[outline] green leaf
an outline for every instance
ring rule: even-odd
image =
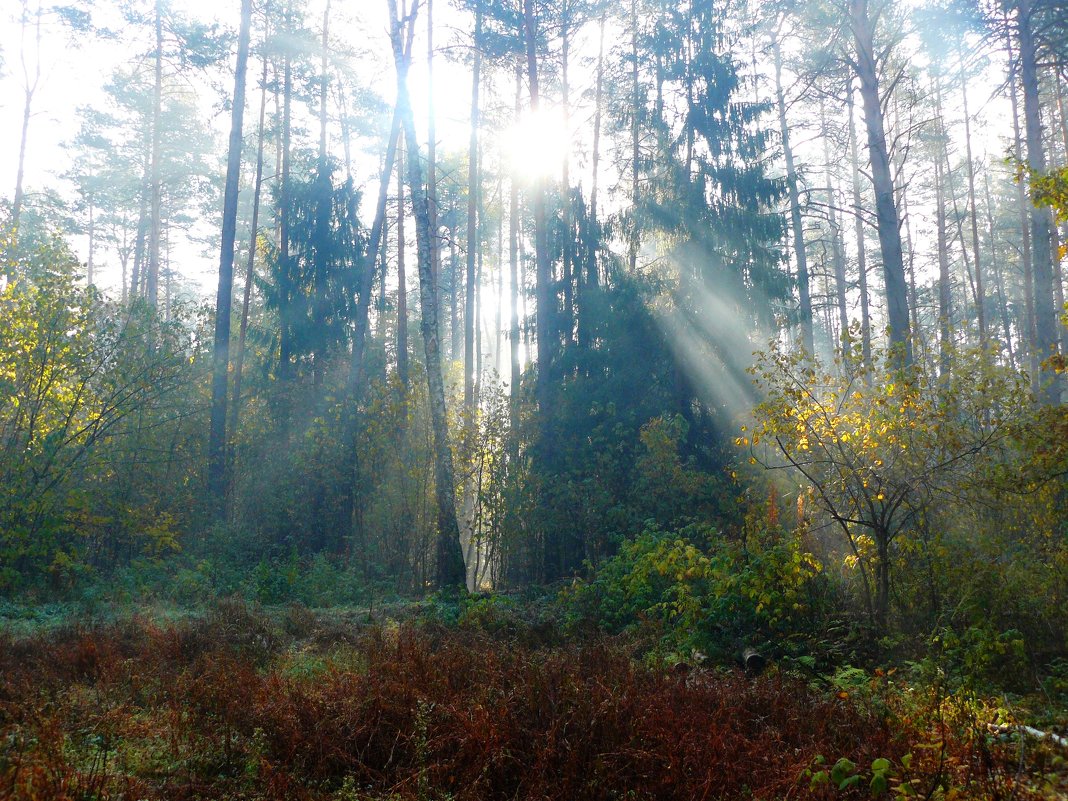
[[[878,758],[873,761],[871,767],[872,771],[876,773],[884,773],[888,772],[891,766],[890,761],[884,758]]]
[[[839,790],[844,790],[858,785],[862,776],[856,774],[843,780],[839,785]]]
[[[888,785],[885,773],[881,772],[878,772],[873,775],[870,786],[873,796],[879,796],[885,794],[888,788]]]
[[[856,764],[847,758],[843,757],[836,762],[832,769],[831,778],[834,783],[839,785],[848,777],[856,772]]]

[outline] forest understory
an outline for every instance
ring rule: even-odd
[[[300,604],[262,609],[232,597],[199,611],[127,610],[105,622],[71,615],[27,627],[8,616],[0,644],[0,797],[7,799],[367,799],[781,799],[792,798],[1055,799],[1068,792],[1064,707],[1057,713],[1036,697],[982,695],[907,669],[843,667],[823,674],[805,660],[772,659],[762,672],[664,655],[651,634],[605,637],[566,622],[546,599],[506,602],[473,598],[389,605],[381,610],[311,610]],[[1028,721],[1044,726],[1052,736],[1042,739],[1023,727]]]

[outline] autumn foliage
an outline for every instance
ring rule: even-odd
[[[955,735],[922,716],[890,725],[885,706],[817,690],[775,671],[756,679],[739,672],[653,669],[634,658],[633,645],[606,639],[579,646],[536,647],[520,637],[498,642],[482,631],[429,624],[357,628],[323,621],[298,608],[275,623],[238,603],[225,603],[202,619],[163,625],[140,618],[99,627],[76,627],[0,642],[0,797],[17,799],[194,798],[317,799],[393,798],[520,799],[870,797],[865,774],[861,790],[842,792],[819,780],[821,760],[847,759],[861,768],[881,759],[896,767],[894,786],[914,778],[916,787],[951,785],[957,772],[980,795],[993,797],[1014,781],[1013,752]]]

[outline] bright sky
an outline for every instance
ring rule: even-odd
[[[150,43],[122,39],[118,41],[71,41],[54,25],[44,28],[39,56],[41,76],[34,98],[27,148],[24,185],[29,193],[52,187],[69,196],[72,187],[60,178],[72,162],[63,145],[77,133],[80,107],[104,104],[103,85],[116,68],[150,47]],[[23,72],[18,0],[2,0],[0,15],[0,54],[4,60],[0,80],[0,113],[5,122],[0,127],[0,194],[10,197],[15,190],[25,74],[32,80],[38,56],[32,32],[25,43],[27,73]],[[363,0],[341,3],[333,1],[332,36],[343,36],[350,45],[361,50],[358,71],[375,90],[391,102],[395,83],[387,33],[386,1]],[[466,149],[468,134],[467,110],[470,100],[470,80],[466,68],[440,56],[436,59],[437,135],[441,149]],[[236,31],[239,20],[240,0],[172,0],[172,6],[190,19],[220,23]],[[176,255],[182,273],[206,291],[213,283],[217,257],[206,256],[196,246],[185,246]],[[426,44],[417,40],[416,66],[409,78],[419,129],[425,131],[428,105],[426,72],[423,63]],[[357,180],[366,182],[365,198],[377,195],[377,142],[363,142],[366,152],[355,151]],[[204,124],[209,125],[220,144],[226,141],[230,123],[229,115],[212,112],[219,98],[207,90],[201,94]],[[437,43],[444,46],[454,38],[450,27],[464,21],[439,0]],[[119,28],[117,0],[97,0],[98,25]],[[105,266],[99,283],[117,287],[118,265]],[[314,25],[321,18],[325,0],[311,2],[307,19]],[[245,111],[246,137],[254,122],[255,111]],[[87,254],[87,242],[74,242],[83,260]],[[250,62],[250,82],[257,66]],[[107,255],[98,252],[98,261]]]
[[[72,42],[47,29],[42,38],[40,85],[35,99],[27,157],[25,186],[31,191],[54,187],[69,194],[60,177],[69,166],[69,158],[62,145],[77,132],[79,107],[102,103],[102,85],[117,67],[150,47],[150,43],[127,40]],[[439,53],[434,66],[439,149],[467,152],[470,79],[467,67],[448,59],[441,51],[467,39],[470,21],[452,9],[450,0],[436,0],[436,43]],[[359,51],[357,75],[390,102],[394,91],[394,76],[387,34],[386,0],[332,0],[332,33]],[[0,111],[6,123],[0,127],[0,194],[10,196],[14,189],[19,141],[23,81],[17,0],[1,0],[0,39],[4,64],[0,85]],[[992,64],[971,85],[969,100],[979,118],[973,128],[977,158],[1003,156],[1005,138],[1011,131],[1004,98],[991,99],[1001,79],[1001,64]],[[541,120],[505,134],[505,146],[517,152],[519,168],[533,165],[532,153],[562,154],[569,141],[581,145],[592,127],[587,109],[575,111],[571,132],[564,132],[560,117],[547,109]],[[191,18],[237,27],[241,0],[171,0],[175,8]],[[206,292],[214,285],[217,256],[202,253],[199,246],[188,245],[177,248],[174,257],[181,272]],[[419,131],[426,131],[427,100],[425,27],[420,24],[410,82]],[[377,195],[377,165],[382,142],[353,142],[356,176],[365,186],[365,201]],[[590,82],[590,67],[583,64],[583,56],[596,55],[596,26],[589,26],[576,46],[572,63],[575,99]],[[219,98],[209,91],[201,97],[202,117],[222,145],[228,132],[230,116],[212,111]],[[795,143],[804,162],[820,163],[819,142],[801,129]],[[98,0],[99,25],[120,27],[117,0]],[[914,205],[915,234],[920,242],[931,236],[923,209]],[[101,284],[117,286],[118,268],[114,256],[98,278]],[[587,168],[578,154],[572,160],[573,180],[588,183]],[[309,24],[317,28],[326,0],[312,0],[308,14]],[[501,102],[512,103],[508,77],[496,78]],[[954,139],[962,145],[963,128],[953,110],[948,114]],[[33,40],[27,42],[27,65],[32,73],[36,59]],[[246,135],[254,123],[254,111],[246,112]],[[75,242],[83,259],[87,254],[87,243]],[[487,143],[487,156],[492,157],[497,144]],[[947,108],[954,109],[958,101],[947,97]],[[601,163],[610,170],[610,158]]]

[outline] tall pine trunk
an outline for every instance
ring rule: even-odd
[[[857,250],[858,282],[860,295],[862,355],[864,364],[870,366],[872,357],[870,308],[867,278],[867,262],[864,225],[862,210],[861,178],[857,138],[854,114],[854,104],[852,76],[847,82],[846,90],[851,170],[854,226]]]
[[[406,397],[409,384],[407,285],[405,258],[405,233],[404,229],[405,215],[404,171],[403,148],[398,148],[396,156],[397,164],[397,219],[396,224],[398,289],[396,346],[397,372]]]
[[[226,486],[226,423],[231,314],[233,286],[233,267],[236,232],[247,69],[251,21],[251,0],[242,0],[240,26],[232,103],[232,115],[224,193],[220,259],[214,333],[212,393],[209,438],[209,490],[216,515],[221,518],[225,510]]]
[[[475,18],[471,97],[467,213],[467,242],[464,338],[464,400],[466,413],[473,419],[476,402],[475,391],[475,380],[477,372],[475,349],[475,328],[477,324],[475,307],[476,281],[476,264],[479,247],[479,106],[482,25],[483,19],[480,9]]]
[[[839,347],[848,354],[849,348],[849,321],[846,294],[846,276],[841,231],[838,218],[837,199],[832,177],[829,140],[830,134],[826,119],[824,104],[820,102],[820,113],[824,154],[828,220],[830,228],[832,263],[835,280],[835,296],[839,326],[839,343],[832,342],[832,347]]]
[[[261,93],[257,139],[256,171],[253,189],[253,201],[248,254],[246,265],[241,314],[237,351],[234,361],[234,378],[229,427],[232,439],[239,429],[242,400],[244,359],[246,351],[246,342],[253,284],[255,277],[255,259],[258,239],[259,215],[262,191],[264,155],[268,60],[264,56],[261,80]]]
[[[328,98],[329,78],[328,73],[330,0],[327,0],[323,15],[320,55],[319,115],[319,145],[317,162],[314,259],[313,266],[313,316],[315,336],[313,351],[313,381],[316,386],[321,386],[325,376],[327,342],[325,334],[328,314],[328,255],[332,207],[332,184],[329,172],[327,147],[328,129]]]
[[[162,99],[162,61],[163,57],[162,16],[161,0],[155,0],[155,42],[151,156],[148,261],[145,284],[148,303],[152,309],[156,309],[158,302],[158,285],[160,270],[161,231],[161,204],[162,194],[161,161],[162,134],[161,125]]]
[[[851,13],[856,52],[856,68],[860,82],[872,175],[876,201],[876,216],[883,266],[891,345],[901,349],[902,364],[909,365],[912,361],[912,351],[906,281],[904,267],[900,226],[885,130],[885,122],[880,93],[878,72],[867,0],[851,0]]]
[[[421,325],[425,354],[435,458],[435,475],[437,508],[436,583],[439,588],[461,590],[465,587],[466,575],[459,538],[459,529],[456,512],[454,475],[452,457],[448,439],[448,426],[439,345],[438,311],[431,269],[431,234],[428,197],[424,189],[420,157],[407,85],[408,61],[402,43],[401,23],[397,16],[397,0],[387,0],[391,16],[391,38],[397,74],[397,99],[398,115],[402,122],[407,150],[407,171],[416,229],[418,270],[420,279]]]
[[[292,300],[289,296],[293,291],[290,284],[292,271],[290,251],[291,187],[290,181],[292,121],[292,59],[288,45],[284,50],[283,64],[281,156],[281,173],[278,209],[279,213],[279,257],[282,274],[287,285],[284,291],[285,296],[279,310],[280,326],[279,375],[284,382],[293,378],[293,357]],[[292,0],[287,0],[285,12],[285,32],[287,36],[292,36]],[[288,418],[288,399],[282,399],[285,405],[284,418]],[[284,419],[284,427],[288,427],[288,420]]]
[[[536,277],[536,315],[537,365],[536,394],[543,427],[550,413],[550,398],[553,351],[552,335],[555,304],[551,286],[552,279],[548,237],[547,205],[545,179],[538,175],[533,193]],[[531,113],[537,115],[540,105],[540,97],[537,52],[537,27],[533,0],[524,0],[524,24],[526,47],[526,59]]]
[[[971,134],[971,124],[968,101],[967,80],[964,69],[963,54],[959,41],[958,43],[959,76],[961,83],[961,93],[965,130],[965,150],[968,186],[968,212],[970,217],[973,257],[975,272],[975,298],[979,343],[981,347],[985,347],[987,339],[987,327],[985,313],[985,295],[978,227],[978,215],[977,196],[975,186],[975,171],[972,151]]]
[[[1026,332],[1024,336],[1028,357],[1028,366],[1032,383],[1032,389],[1037,397],[1039,377],[1039,354],[1036,342],[1036,333],[1033,282],[1033,262],[1028,212],[1029,206],[1025,185],[1022,181],[1016,181],[1018,216],[1021,233],[1022,253],[1022,270],[1024,279],[1025,321]],[[1018,61],[1015,57],[1007,17],[1003,20],[1005,24],[1005,37],[1009,66],[1010,99],[1014,134],[1014,153],[1017,160],[1022,162],[1024,158],[1024,147],[1019,114],[1019,102],[1017,80]]]
[[[1030,214],[1033,266],[1036,348],[1040,359],[1046,359],[1058,350],[1057,317],[1054,305],[1053,280],[1054,276],[1051,240],[1052,219],[1049,207],[1031,203]],[[1027,166],[1033,175],[1043,175],[1046,168],[1038,82],[1037,45],[1034,38],[1035,0],[1022,0],[1018,5],[1018,30],[1020,50],[1020,68],[1024,99],[1024,115],[1027,150]],[[1050,373],[1040,390],[1040,397],[1045,403],[1052,404],[1059,402],[1062,382],[1056,374]]]
[[[518,184],[513,171],[509,184],[509,273],[510,311],[509,343],[510,351],[510,423],[512,431],[516,432],[518,428],[519,394],[521,377],[520,366],[520,293],[519,248],[519,199]],[[515,120],[518,125],[521,113],[522,61],[517,58],[515,82]],[[517,437],[513,436],[509,439],[513,444],[517,442]]]
[[[797,271],[797,279],[799,299],[799,321],[801,333],[801,343],[809,355],[814,354],[813,320],[810,290],[810,280],[798,186],[798,177],[790,137],[784,93],[782,86],[782,62],[780,45],[777,36],[772,43],[774,56],[776,101],[782,144],[786,163],[788,195],[794,248]]]

